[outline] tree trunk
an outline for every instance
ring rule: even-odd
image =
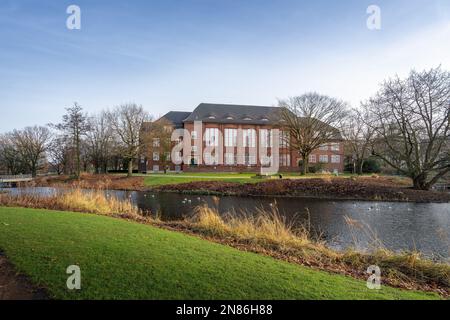
[[[77,140],[76,145],[76,162],[75,175],[77,179],[79,179],[81,174],[81,166],[80,153],[80,149],[79,140]]]
[[[363,170],[364,160],[360,160],[358,163],[358,169],[357,173],[358,175],[362,175],[363,174]]]
[[[429,190],[431,186],[427,183],[427,178],[425,174],[421,174],[421,175],[414,177],[413,176],[413,181],[414,189],[419,190]]]
[[[133,159],[130,159],[128,165],[128,177],[131,177],[133,173]]]
[[[308,169],[309,164],[308,159],[309,161],[309,155],[302,155],[303,164],[301,165],[303,165],[302,170],[302,175],[307,175],[309,170]]]
[[[31,169],[31,173],[33,178],[35,178],[37,175],[37,170],[35,166],[34,165]]]

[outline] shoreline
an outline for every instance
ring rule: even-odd
[[[445,204],[450,203],[450,200],[437,200],[433,201],[429,200],[415,201],[417,200],[393,199],[375,199],[367,198],[347,197],[343,197],[323,196],[323,197],[311,195],[273,195],[269,194],[263,195],[255,195],[251,194],[245,195],[239,194],[211,192],[204,190],[188,190],[182,191],[170,190],[166,190],[150,189],[145,191],[137,190],[115,190],[118,191],[143,192],[170,193],[189,195],[217,196],[223,197],[260,198],[290,199],[308,199],[315,200],[338,201],[350,201],[373,202],[396,203],[428,203]]]
[[[116,224],[113,220],[124,220],[129,222],[121,225],[130,228],[138,228],[139,224],[153,227],[153,229],[139,229],[146,234],[158,229],[165,232],[170,231],[172,236],[177,239],[188,236],[182,239],[198,239],[193,240],[197,247],[200,239],[204,244],[212,248],[218,248],[217,245],[238,249],[242,254],[246,252],[255,254],[246,257],[262,256],[273,258],[273,263],[282,262],[300,266],[304,268],[308,268],[307,273],[322,274],[330,276],[334,279],[344,276],[348,277],[348,281],[359,280],[363,288],[367,279],[366,266],[376,262],[384,264],[384,268],[392,270],[405,263],[396,276],[391,272],[389,277],[383,279],[384,288],[390,290],[395,288],[403,290],[405,294],[412,293],[431,294],[438,299],[445,299],[449,296],[448,288],[445,284],[448,280],[438,275],[443,272],[447,273],[448,267],[417,259],[412,256],[389,256],[382,253],[372,256],[365,256],[355,253],[348,253],[345,260],[341,255],[337,256],[327,249],[318,244],[306,243],[286,249],[281,248],[282,243],[278,241],[272,243],[260,242],[255,243],[249,239],[232,237],[222,237],[210,230],[201,228],[198,224],[193,222],[175,225],[162,224],[155,221],[143,220],[137,221],[130,217],[113,215],[85,214],[62,210],[35,210],[23,209],[26,213],[21,213],[22,208],[16,207],[4,208],[0,207],[0,211],[17,213],[10,217],[16,217],[19,212],[22,216],[35,214],[41,217],[38,221],[42,224],[54,222],[53,217],[49,218],[49,213],[57,215],[59,219],[69,220],[74,218],[79,223],[82,218],[85,225],[91,225],[94,219],[100,227],[100,223]],[[415,261],[414,266],[424,273],[424,278],[413,273],[411,278],[402,276],[404,271],[406,276],[410,263],[408,262],[412,257]],[[431,272],[440,277],[433,280],[429,276]],[[316,259],[316,254],[321,255],[322,259]],[[46,254],[45,248],[41,248],[42,254]],[[70,226],[72,223],[65,223],[64,226]],[[84,219],[83,215],[92,217]],[[105,221],[104,218],[113,218]]]
[[[63,209],[63,208],[54,209],[42,207],[40,208],[55,212],[76,212],[82,214],[107,217],[139,224],[151,226],[195,237],[206,241],[231,247],[243,251],[274,258],[274,259],[306,267],[316,271],[324,271],[331,274],[348,276],[355,279],[363,280],[367,279],[366,269],[362,266],[371,265],[380,265],[390,275],[383,279],[386,286],[395,288],[436,293],[446,300],[450,295],[448,287],[441,282],[447,282],[447,275],[438,280],[429,276],[448,272],[450,265],[446,263],[434,261],[419,256],[413,252],[396,253],[381,249],[371,252],[361,252],[350,250],[339,252],[321,243],[307,242],[299,246],[286,244],[276,241],[257,240],[257,238],[246,238],[228,231],[218,230],[211,226],[205,226],[191,220],[182,221],[164,222],[154,218],[114,214],[108,215]],[[11,208],[27,208],[20,205],[9,206],[4,204],[0,207]],[[28,281],[24,284],[31,284],[32,289],[38,288]],[[28,208],[37,209],[41,206],[28,206]],[[46,299],[45,295],[37,299]],[[408,265],[413,261],[413,268]],[[418,272],[415,276],[411,276]]]
[[[443,192],[415,190],[410,187],[409,182],[402,178],[394,177],[354,177],[350,178],[316,177],[301,179],[276,179],[264,181],[244,183],[215,180],[202,180],[178,183],[172,183],[150,186],[146,181],[153,176],[139,176],[129,177],[114,175],[86,175],[79,180],[74,180],[63,176],[41,177],[31,183],[22,184],[21,186],[30,187],[79,188],[84,189],[147,192],[163,192],[196,195],[276,198],[311,199],[337,201],[368,201],[419,203],[450,203],[450,193]]]
[[[257,184],[246,184],[238,185],[230,183],[220,182],[194,182],[183,184],[158,186],[152,189],[155,191],[164,192],[174,192],[184,194],[205,195],[259,197],[311,199],[338,201],[366,201],[420,203],[450,203],[450,193],[431,191],[416,190],[403,186],[374,181],[368,179],[355,181],[348,179],[331,179],[329,180],[312,178],[314,179],[294,180],[290,180],[286,179],[261,182]]]

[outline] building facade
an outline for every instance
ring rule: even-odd
[[[288,132],[282,130],[280,123],[280,108],[273,107],[237,105],[209,104],[201,103],[192,113],[186,112],[170,112],[160,118],[172,125],[172,129],[183,129],[190,134],[171,143],[170,148],[163,147],[157,137],[154,140],[141,158],[139,168],[141,172],[156,172],[165,170],[192,172],[260,172],[262,168],[271,166],[278,149],[278,166],[280,172],[287,172],[298,171],[301,164],[301,158],[296,150],[291,147]],[[344,150],[342,138],[338,135],[334,139],[325,144],[311,154],[309,160],[309,166],[312,171],[343,172],[344,168]],[[183,152],[169,152],[178,143],[191,146],[189,154],[183,148]],[[191,140],[182,142],[183,138]]]

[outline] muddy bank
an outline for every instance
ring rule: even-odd
[[[160,186],[156,188],[159,191],[187,193],[245,196],[270,196],[303,197],[325,199],[338,199],[355,200],[388,201],[417,202],[450,202],[450,194],[441,192],[413,190],[402,180],[398,180],[394,178],[378,178],[366,177],[368,178],[346,179],[341,178],[309,179],[289,179],[271,180],[258,183],[248,184],[239,184],[223,182],[193,182],[184,184]]]
[[[4,255],[0,251],[0,300],[45,300],[49,298],[45,290],[37,288],[24,276],[17,273],[13,265],[9,263]]]

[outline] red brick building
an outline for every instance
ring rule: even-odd
[[[299,171],[299,162],[301,158],[296,150],[291,149],[287,132],[281,129],[279,107],[273,107],[238,105],[208,104],[202,103],[192,112],[169,112],[161,118],[171,123],[174,129],[185,129],[189,134],[184,137],[191,142],[185,141],[191,147],[190,154],[179,152],[174,152],[168,170],[191,172],[210,172],[214,171],[227,172],[260,172],[261,168],[274,164],[272,156],[276,156],[276,149],[278,146],[279,172]],[[338,133],[336,138],[312,153],[309,160],[309,167],[317,171],[344,172],[344,154],[342,139]],[[146,156],[141,157],[139,168],[141,172],[163,171],[167,164],[162,164],[161,158],[162,152],[167,154],[168,150],[162,150],[158,141],[154,142]],[[278,143],[274,141],[278,134]],[[179,159],[173,159],[174,154]]]

